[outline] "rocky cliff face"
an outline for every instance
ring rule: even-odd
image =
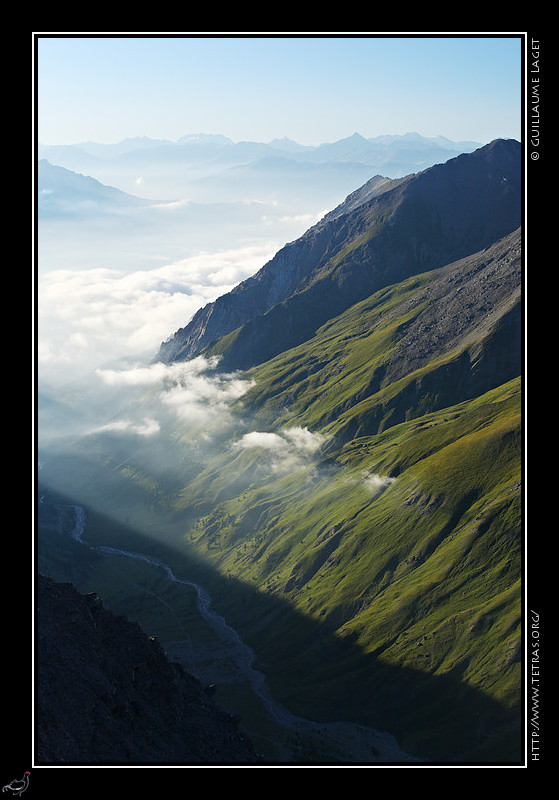
[[[390,186],[398,186],[400,181],[376,176],[347,198],[343,204],[328,214],[317,224],[309,229],[300,239],[285,246],[256,274],[242,282],[231,291],[200,309],[186,327],[180,329],[166,342],[162,343],[158,358],[166,363],[189,358],[196,355],[214,341],[250,321],[258,318],[296,292],[324,257],[330,247],[337,219],[358,207],[368,200],[381,194]]]
[[[36,713],[37,725],[37,763],[42,764],[59,764],[244,763],[254,763],[257,759],[251,744],[241,731],[237,719],[218,708],[200,683],[167,658],[160,644],[126,619],[108,612],[97,595],[82,595],[70,584],[57,583],[40,575],[37,586],[38,677]]]
[[[161,346],[158,358],[165,362],[187,359],[203,352],[220,354],[222,369],[250,368],[311,337],[322,324],[383,287],[478,252],[515,230],[521,224],[521,146],[515,140],[497,140],[473,153],[461,156],[403,179],[389,181],[377,177],[364,186],[298,240],[286,246],[253,277],[199,311],[188,325]]]

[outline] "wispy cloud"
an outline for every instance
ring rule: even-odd
[[[207,426],[206,434],[210,435],[217,428],[222,429],[230,422],[232,413],[232,404],[243,396],[254,384],[235,373],[207,373],[208,369],[217,365],[214,361],[208,362],[201,358],[197,358],[182,365],[182,370],[174,370],[172,383],[168,383],[159,395],[162,404],[174,411],[177,417],[183,421]]]
[[[244,434],[240,439],[233,443],[232,447],[240,449],[259,449],[275,471],[293,471],[309,465],[311,457],[319,450],[326,440],[322,434],[310,432],[307,428],[297,427],[293,428],[285,428],[278,433],[259,431],[254,431]]]
[[[385,476],[372,472],[365,472],[363,475],[362,485],[375,496],[386,490],[395,480],[395,478]]]
[[[180,382],[182,377],[192,374],[197,374],[216,365],[216,360],[208,361],[200,357],[187,362],[168,365],[161,362],[156,362],[151,364],[137,363],[125,368],[118,369],[100,368],[96,369],[96,374],[107,384],[111,386],[152,386],[166,380]]]
[[[191,201],[187,199],[179,199],[179,200],[156,203],[152,204],[150,207],[154,209],[168,210],[169,211],[179,210],[190,205]]]
[[[223,432],[233,420],[235,412],[234,405],[254,384],[237,373],[220,373],[214,370],[218,364],[218,358],[208,359],[198,357],[188,361],[167,365],[160,362],[148,365],[138,364],[122,370],[110,369],[97,369],[96,374],[107,385],[116,388],[142,388],[155,387],[155,392],[149,398],[153,419],[144,421],[145,432],[155,433],[158,415],[163,419],[168,411],[185,426],[190,427],[191,435],[195,434],[205,439],[211,439],[214,434]],[[116,432],[134,429],[130,422],[111,423],[111,429]],[[109,430],[109,426],[104,426],[104,430]]]
[[[317,213],[306,213],[294,215],[277,215],[279,216],[266,215],[262,217],[262,222],[268,226],[280,223],[299,223],[309,227],[317,223],[327,212],[326,209]]]
[[[105,432],[128,433],[143,436],[152,436],[160,432],[160,423],[156,420],[145,417],[141,424],[135,423],[129,420],[122,420],[112,422],[94,429],[91,433]]]

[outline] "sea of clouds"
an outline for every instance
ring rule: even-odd
[[[197,310],[226,292],[257,271],[275,252],[274,245],[260,244],[241,248],[197,255],[155,268],[128,272],[106,268],[82,269],[55,269],[39,276],[37,287],[37,366],[40,383],[52,386],[70,382],[115,359],[129,357],[151,360],[156,354],[160,344],[188,322]]]

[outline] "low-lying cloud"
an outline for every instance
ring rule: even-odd
[[[107,385],[116,389],[155,389],[148,398],[143,398],[142,407],[148,405],[152,413],[151,419],[145,418],[141,425],[126,419],[104,425],[103,431],[125,432],[129,431],[144,435],[156,433],[160,430],[159,415],[162,421],[167,418],[167,412],[171,413],[172,419],[177,420],[199,438],[211,439],[214,434],[223,433],[232,422],[235,414],[233,404],[242,397],[254,384],[238,373],[220,373],[215,370],[219,362],[218,358],[207,359],[201,356],[188,361],[169,365],[159,362],[147,365],[143,364],[132,365],[126,369],[97,369],[96,374]]]
[[[76,270],[64,269],[51,271],[41,276],[38,285],[37,322],[37,363],[39,378],[42,383],[58,385],[73,380],[118,357],[153,358],[161,342],[187,323],[198,309],[229,291],[241,281],[256,272],[274,253],[273,247],[254,246],[212,253],[204,253],[153,269],[125,272],[104,268]]]
[[[129,420],[119,420],[100,426],[91,432],[97,433],[99,432],[128,433],[144,437],[152,436],[159,433],[161,429],[158,420],[145,417],[142,423],[135,423]]]
[[[239,449],[259,449],[267,459],[274,471],[294,471],[302,468],[311,463],[309,459],[318,452],[326,440],[321,434],[311,432],[307,428],[295,427],[282,429],[279,433],[260,431],[252,431],[243,435],[242,438],[233,443],[232,447]]]
[[[378,495],[387,489],[395,480],[395,478],[390,477],[371,472],[364,473],[362,483],[364,487],[374,495]]]
[[[176,373],[174,383],[166,387],[159,395],[161,402],[175,413],[176,417],[185,422],[208,426],[208,435],[217,428],[222,429],[229,423],[232,412],[232,404],[243,396],[254,384],[234,373],[230,374],[226,373],[207,374],[206,369],[210,367],[204,364],[204,360],[196,359],[192,362],[187,362],[185,370],[180,374]]]

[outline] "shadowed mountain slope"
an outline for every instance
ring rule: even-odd
[[[379,433],[386,427],[474,397],[521,375],[522,310],[521,293],[522,250],[520,229],[515,231],[493,246],[437,270],[426,272],[380,290],[322,326],[312,338],[250,371],[255,384],[242,401],[255,417],[255,424],[275,426],[300,423],[315,429],[325,428],[346,442],[358,435]]]
[[[482,250],[520,226],[521,194],[521,163],[519,143],[513,140],[497,140],[471,154],[463,155],[414,175],[390,181],[377,176],[298,240],[286,246],[254,276],[199,311],[185,328],[178,331],[160,348],[159,359],[168,363],[189,358],[201,352],[220,353],[222,369],[246,369],[310,338],[325,322],[383,287]]]
[[[208,698],[201,684],[168,659],[159,643],[125,618],[106,610],[96,594],[82,595],[70,584],[54,582],[51,578],[38,576],[38,704],[36,714],[38,725],[37,750],[39,763],[223,763],[254,762],[256,757],[251,744],[238,728],[238,723],[232,716],[221,710]]]

